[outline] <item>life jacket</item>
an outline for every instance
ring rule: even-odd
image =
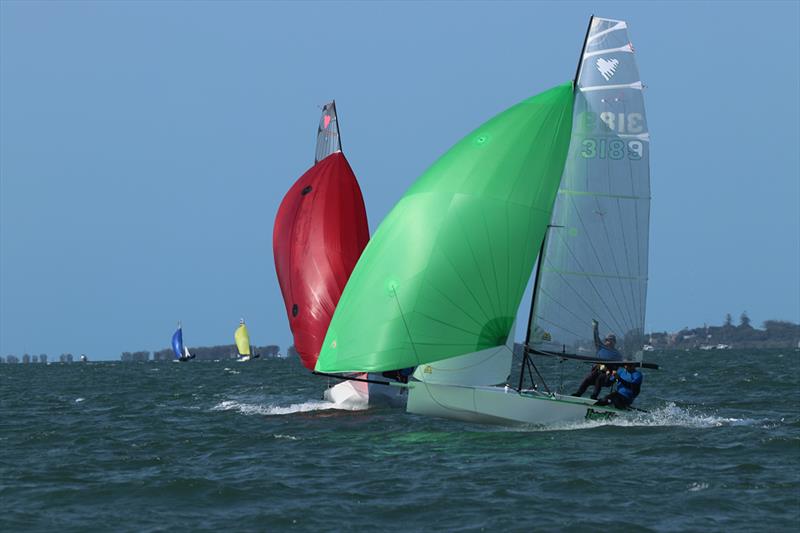
[[[633,373],[628,372],[625,368],[617,370],[616,379],[618,383],[617,392],[624,397],[632,402],[635,398],[639,395],[643,378],[642,373],[635,369]]]

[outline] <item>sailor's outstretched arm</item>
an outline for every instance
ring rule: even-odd
[[[602,345],[601,338],[600,340],[598,322],[595,318],[592,321],[593,333],[594,341],[596,349],[599,349]]]

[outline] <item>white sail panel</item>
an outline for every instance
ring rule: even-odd
[[[627,361],[640,359],[643,344],[648,265],[649,209],[650,202],[649,163],[650,138],[645,114],[642,86],[626,22],[593,17],[579,69],[570,149],[546,239],[536,290],[530,341],[535,350],[594,357],[596,350],[591,320],[598,320],[601,338],[613,332],[617,340],[616,348]]]

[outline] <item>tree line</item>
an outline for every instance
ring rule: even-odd
[[[697,348],[704,346],[724,344],[737,348],[796,348],[800,342],[800,325],[784,320],[768,320],[764,322],[762,328],[754,328],[746,311],[741,313],[738,325],[734,325],[731,313],[725,314],[722,326],[714,326],[704,325],[700,327],[690,328],[686,327],[677,332],[654,332],[649,334],[650,343],[656,348]]]

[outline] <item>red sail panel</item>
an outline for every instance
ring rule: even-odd
[[[369,232],[364,202],[357,179],[342,152],[336,152],[323,159],[298,179],[283,199],[277,213],[273,233],[273,249],[276,268],[296,349],[304,365],[310,370],[314,368],[332,316],[349,277],[369,239]]]

